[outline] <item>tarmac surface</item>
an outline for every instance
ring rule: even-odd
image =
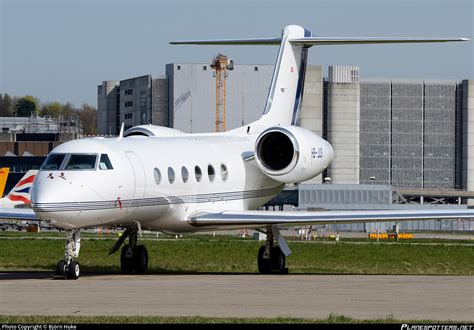
[[[0,273],[0,315],[144,315],[230,317],[282,317],[327,318],[331,313],[359,319],[368,319],[392,317],[398,320],[474,321],[474,276],[400,276],[386,275],[382,276],[354,275],[290,275],[217,274],[115,275],[95,275],[83,274],[79,280],[52,280],[50,272],[16,272],[10,273]]]

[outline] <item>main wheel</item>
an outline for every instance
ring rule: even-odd
[[[148,264],[148,255],[146,247],[143,245],[137,245],[133,250],[133,261],[135,272],[139,274],[143,274],[146,272]]]
[[[277,271],[281,273],[285,273],[286,272],[285,263],[285,256],[280,247],[276,246],[272,248],[270,261],[271,259],[271,267],[273,271]]]
[[[261,246],[258,253],[258,269],[260,274],[267,274],[271,273],[272,268],[271,265],[271,259],[263,259],[263,255],[265,251],[265,246]]]
[[[65,260],[60,260],[57,264],[56,271],[54,275],[56,276],[54,277],[66,277],[66,265],[67,265]]]
[[[69,267],[66,274],[67,279],[78,279],[80,275],[80,266],[78,262],[74,260],[71,260]]]
[[[128,274],[133,272],[134,266],[132,249],[129,249],[129,245],[126,245],[122,248],[121,253],[121,260],[120,258],[122,272]]]

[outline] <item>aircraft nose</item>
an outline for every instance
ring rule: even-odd
[[[35,179],[35,182],[30,191],[32,204],[34,205],[40,203],[48,203],[58,198],[62,195],[64,199],[66,189],[63,187],[56,187],[63,182],[55,182],[54,177],[60,175],[58,173],[39,171]]]
[[[74,228],[79,225],[81,225],[81,221],[88,221],[87,216],[83,216],[84,206],[81,202],[81,198],[89,198],[97,200],[96,196],[91,189],[80,181],[74,178],[73,173],[69,173],[57,171],[39,171],[31,193],[32,199],[32,208],[39,218],[47,221],[57,227],[65,229]]]

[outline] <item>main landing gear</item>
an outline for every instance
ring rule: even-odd
[[[78,279],[80,275],[80,266],[78,262],[73,259],[78,257],[80,248],[80,229],[74,229],[66,232],[66,244],[64,254],[64,260],[60,260],[57,264],[56,271],[53,278],[60,279]]]
[[[138,274],[143,274],[146,272],[148,265],[148,253],[146,247],[143,245],[137,245],[137,237],[138,229],[134,228],[127,228],[120,237],[114,245],[109,252],[109,255],[114,253],[119,250],[121,245],[125,242],[127,236],[129,240],[129,244],[126,244],[122,247],[120,260],[121,266],[122,273],[129,274],[134,272]]]
[[[265,245],[260,247],[258,254],[258,269],[260,274],[269,274],[273,273],[288,274],[288,268],[286,268],[286,256],[290,256],[291,252],[279,230],[275,225],[267,225],[266,230],[266,241]],[[278,241],[279,245],[274,247],[274,238]]]

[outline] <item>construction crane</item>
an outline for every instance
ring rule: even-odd
[[[228,75],[228,70],[233,70],[233,61],[228,59],[225,55],[219,53],[212,61],[210,66],[214,71],[214,76],[216,79],[216,108],[215,131],[218,132],[222,132],[226,131],[226,79]]]

